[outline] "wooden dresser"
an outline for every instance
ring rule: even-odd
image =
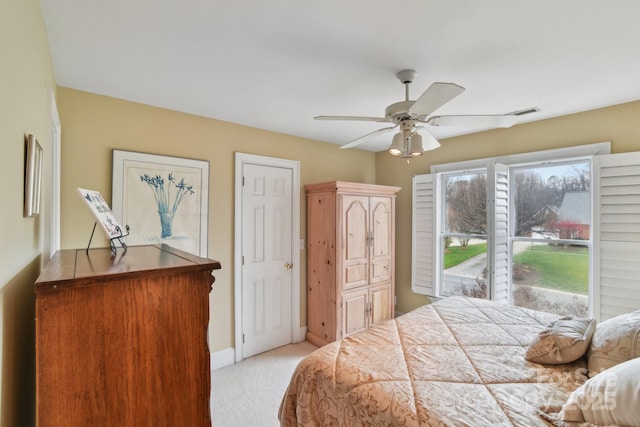
[[[307,268],[308,324],[307,341],[320,346],[341,339],[349,334],[363,330],[374,324],[394,317],[395,295],[395,201],[399,187],[333,181],[305,186],[307,194]]]
[[[121,248],[113,259],[109,249],[65,250],[57,252],[36,282],[36,397],[37,423],[38,427],[157,426],[210,426],[210,365],[207,333],[209,318],[209,293],[214,280],[212,271],[221,268],[220,262],[195,256],[166,245],[131,246],[125,253]]]

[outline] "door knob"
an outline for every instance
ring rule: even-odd
[[[286,271],[287,270],[291,270],[293,268],[293,264],[289,263],[285,263],[284,267]]]

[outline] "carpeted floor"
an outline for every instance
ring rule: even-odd
[[[218,369],[212,372],[211,394],[211,407],[212,423],[214,427],[258,427],[279,426],[277,415],[278,409],[292,373],[301,359],[308,354],[314,351],[318,347],[306,342],[302,342],[282,347],[248,358],[237,364]]]

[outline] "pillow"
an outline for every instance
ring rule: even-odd
[[[525,356],[526,360],[543,364],[560,364],[573,362],[583,356],[587,351],[596,327],[596,321],[592,319],[565,317],[551,323],[547,329],[539,333],[535,340],[528,346]]]
[[[558,419],[569,422],[587,422],[599,425],[614,425],[637,426],[640,421],[640,383],[640,358],[635,358],[617,365],[594,376],[571,394],[558,415]]]
[[[600,372],[627,360],[640,356],[640,310],[634,312],[628,313],[606,320],[599,324],[591,342],[588,354],[588,365],[589,377],[593,377]]]

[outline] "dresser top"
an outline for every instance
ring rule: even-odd
[[[127,250],[119,250],[116,256],[112,256],[110,248],[83,249],[77,249],[61,250],[56,252],[35,283],[36,292],[63,287],[84,286],[88,284],[113,280],[120,280],[128,276],[132,277],[157,273],[162,274],[194,270],[209,271],[220,269],[222,265],[217,261],[200,257],[174,248],[168,245],[129,246]]]

